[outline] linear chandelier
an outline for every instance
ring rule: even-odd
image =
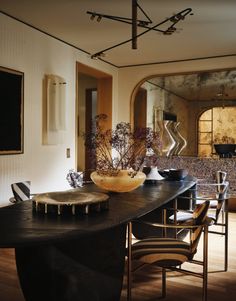
[[[92,20],[96,19],[99,23],[103,18],[128,24],[130,24],[132,29],[131,34],[131,38],[109,47],[93,54],[91,56],[92,59],[97,59],[105,56],[105,52],[106,52],[120,46],[130,42],[132,43],[132,49],[137,49],[137,41],[139,37],[151,31],[156,31],[161,33],[165,35],[170,35],[176,32],[177,29],[176,26],[177,23],[184,20],[187,15],[193,15],[191,8],[187,8],[156,24],[152,26],[153,22],[147,14],[138,3],[138,0],[132,0],[132,18],[122,17],[118,16],[108,15],[101,13],[87,11],[88,15],[89,13],[91,21]],[[138,10],[144,15],[144,19],[138,19]],[[138,27],[145,29],[144,31],[138,34]],[[163,25],[167,27],[164,29],[160,29],[160,26],[164,26]]]

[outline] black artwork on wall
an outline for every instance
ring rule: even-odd
[[[24,74],[21,72],[1,67],[0,68],[0,120],[0,154],[12,154],[23,153],[23,94]]]

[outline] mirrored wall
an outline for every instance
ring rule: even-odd
[[[214,144],[236,143],[236,70],[231,69],[229,70],[207,71],[195,73],[168,75],[155,77],[148,79],[140,85],[136,93],[131,106],[131,114],[132,118],[131,123],[136,127],[148,126],[160,130],[160,123],[165,124],[168,119],[171,123],[178,124],[178,131],[187,143],[181,151],[169,152],[169,155],[204,156],[213,156],[217,155],[215,151]]]

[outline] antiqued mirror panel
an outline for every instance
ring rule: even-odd
[[[131,114],[132,118],[131,123],[135,126],[145,125],[158,130],[160,122],[168,120],[175,125],[168,126],[173,137],[173,127],[176,126],[178,134],[185,140],[185,145],[181,150],[173,150],[164,154],[165,155],[208,156],[214,157],[219,155],[214,148],[214,144],[236,144],[236,70],[232,69],[229,70],[208,71],[183,74],[179,74],[162,76],[158,76],[148,79],[141,84],[133,100],[131,108]],[[138,111],[137,106],[139,109],[142,105],[142,110]],[[235,156],[234,151],[230,155]]]

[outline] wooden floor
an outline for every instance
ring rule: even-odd
[[[223,237],[210,234],[209,239],[209,268],[208,301],[231,301],[235,300],[236,292],[236,213],[230,213],[229,222],[229,270],[226,272],[219,272],[223,266],[223,259],[222,255],[223,251]],[[0,301],[24,301],[17,276],[13,249],[0,249]],[[167,297],[163,300],[168,301],[176,300],[187,301],[201,301],[201,280],[195,277],[179,274],[173,273],[168,273],[167,284]],[[160,290],[161,284],[160,273],[158,269],[154,267],[147,267],[135,273],[133,281],[132,301],[151,301],[158,300],[160,295]],[[126,276],[124,282],[124,287],[122,293],[121,301],[126,301]]]
[[[208,301],[231,301],[235,300],[236,292],[236,213],[229,213],[229,268],[227,272],[222,272],[223,264],[223,250],[224,236],[209,234],[209,259],[208,290]],[[168,272],[167,277],[167,294],[166,298],[161,300],[170,301],[178,300],[185,301],[201,301],[201,293],[202,279],[196,277],[173,272]],[[156,267],[146,266],[146,267],[138,271],[133,275],[132,294],[132,301],[152,301],[160,299],[161,293],[161,275],[160,270]],[[121,301],[126,301],[126,279],[124,279],[124,287],[122,293]],[[196,265],[194,265],[194,269],[196,270]],[[200,251],[201,244],[200,243],[199,249]],[[195,259],[198,259],[196,255]]]

